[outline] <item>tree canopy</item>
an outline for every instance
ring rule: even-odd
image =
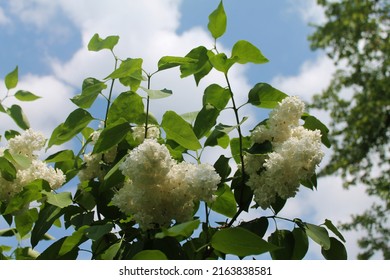
[[[338,67],[328,87],[320,94],[314,97],[314,107],[329,111],[331,118],[331,139],[333,150],[333,154],[329,163],[322,171],[322,175],[337,174],[342,176],[345,187],[363,184],[367,187],[367,194],[376,198],[376,202],[368,209],[362,213],[352,216],[352,220],[344,225],[344,229],[363,229],[367,234],[358,241],[362,251],[357,258],[368,259],[380,251],[385,259],[390,259],[390,226],[388,220],[390,205],[390,171],[389,167],[390,159],[389,151],[390,123],[390,92],[389,63],[390,46],[389,42],[390,4],[387,0],[346,0],[338,1],[318,0],[318,4],[325,8],[326,22],[320,25],[314,25],[315,31],[309,37],[312,49],[323,49]]]

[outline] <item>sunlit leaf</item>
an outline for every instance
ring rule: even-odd
[[[196,219],[191,221],[186,222],[175,225],[167,229],[162,229],[162,232],[157,233],[155,236],[157,238],[163,238],[168,236],[173,237],[182,237],[186,238],[191,236],[194,230],[198,228],[200,224],[200,220]]]
[[[154,90],[148,89],[146,88],[141,86],[140,88],[146,92],[149,97],[149,98],[154,99],[159,99],[168,97],[172,95],[172,91],[167,89],[158,90]]]
[[[241,40],[236,42],[232,49],[231,59],[241,64],[249,63],[253,63],[258,64],[266,63],[269,61],[262,53],[258,48],[249,42],[244,40]]]
[[[93,151],[93,153],[100,153],[106,151],[111,148],[113,147],[123,140],[127,134],[127,133],[131,131],[131,127],[129,123],[127,122],[123,122],[116,125],[112,125],[103,129],[98,139],[95,144]]]
[[[78,108],[71,113],[67,118],[64,123],[61,124],[55,128],[50,138],[48,143],[48,147],[55,145],[60,145],[70,140],[84,129],[93,119],[93,118],[89,112],[81,108]]]
[[[18,66],[16,66],[16,68],[14,70],[7,74],[4,81],[7,89],[9,90],[15,88],[17,86],[18,82]]]
[[[343,236],[340,232],[333,224],[330,220],[326,219],[325,218],[325,222],[324,225],[335,234],[338,238],[344,242],[346,242],[345,238]]]
[[[72,194],[69,192],[63,192],[57,193],[42,191],[42,193],[46,196],[47,200],[47,204],[48,203],[57,207],[62,208],[66,207],[72,204],[73,202],[72,198]]]
[[[191,150],[197,150],[201,148],[201,146],[193,130],[189,124],[182,118],[173,111],[167,111],[164,115],[162,121],[161,126],[167,134],[167,138],[173,140],[185,148]]]
[[[38,218],[38,212],[36,208],[31,208],[15,216],[15,225],[18,232],[21,238],[22,238],[28,234],[31,230],[34,223]]]
[[[317,243],[327,251],[330,247],[330,239],[327,230],[323,227],[308,223],[305,223],[305,230],[307,234],[311,239]]]
[[[128,91],[126,92],[122,92],[112,103],[108,113],[107,122],[108,126],[114,123],[123,118],[128,122],[131,123],[141,124],[145,122],[144,105],[142,99],[139,95],[132,91]]]
[[[38,99],[41,98],[41,97],[34,94],[28,91],[20,90],[16,92],[14,96],[19,100],[22,101],[33,101]]]
[[[19,105],[15,104],[13,104],[10,108],[6,109],[7,113],[15,122],[19,127],[25,130],[29,128],[30,126],[29,122],[21,107]]]
[[[80,227],[77,231],[73,232],[71,236],[67,236],[62,244],[60,249],[58,253],[59,256],[62,256],[72,251],[73,250],[78,250],[78,246],[82,243],[86,241],[87,239],[85,236],[85,231],[89,226],[85,225],[87,226]]]
[[[274,88],[268,84],[264,83],[257,83],[250,91],[248,97],[249,98],[248,102],[258,107],[272,109],[278,105],[278,103],[288,96],[288,95]]]
[[[209,15],[209,18],[208,29],[213,37],[214,38],[216,39],[220,37],[225,33],[227,24],[227,17],[224,9],[223,2],[221,1],[217,8]]]
[[[218,197],[209,205],[212,210],[227,217],[232,218],[237,212],[237,207],[233,192],[231,191],[230,187],[225,184],[223,186],[219,188],[215,194]]]
[[[94,78],[86,78],[83,82],[82,88],[82,92],[71,99],[71,101],[79,107],[85,109],[90,108],[92,104],[93,104],[97,97],[107,86],[106,84]]]
[[[217,108],[217,109],[221,110],[225,109],[225,108],[229,101],[231,97],[230,93],[228,89],[224,88],[217,84],[211,84],[205,89],[203,97],[203,106],[207,105],[205,104],[210,104]]]
[[[246,229],[239,227],[234,228],[229,228],[223,229],[217,232],[212,236],[211,243],[212,247],[217,250],[223,253],[228,254],[232,254],[238,256],[243,257],[251,255],[257,255],[277,249],[278,247],[272,244],[267,242],[260,237],[254,233]]]
[[[198,60],[193,58],[187,57],[183,57],[167,56],[163,56],[158,62],[158,71],[160,71],[175,67],[186,64],[196,63]]]
[[[113,50],[113,49],[118,42],[119,40],[119,36],[109,36],[104,39],[100,38],[100,36],[96,33],[91,39],[88,44],[88,50],[91,51],[99,51],[103,49],[106,49]]]

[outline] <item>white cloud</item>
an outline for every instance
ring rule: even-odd
[[[324,23],[326,19],[323,8],[317,4],[317,0],[289,0],[291,9],[290,7],[291,12],[298,13],[298,14],[305,23],[318,24],[322,24]]]
[[[306,101],[310,101],[313,95],[319,93],[328,86],[333,74],[336,69],[332,60],[325,55],[321,54],[313,61],[305,61],[300,68],[299,73],[294,76],[276,76],[271,82],[274,86],[290,95],[296,95],[300,97]]]
[[[0,7],[0,25],[5,25],[9,23],[10,23],[10,19],[5,15],[3,8]]]

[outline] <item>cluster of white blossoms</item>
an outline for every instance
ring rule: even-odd
[[[277,195],[283,199],[294,197],[300,185],[301,180],[305,180],[310,178],[314,174],[316,166],[320,163],[324,155],[321,149],[321,134],[319,130],[308,130],[299,124],[300,118],[304,111],[305,107],[304,103],[297,97],[287,97],[280,102],[270,114],[266,125],[261,125],[254,129],[251,136],[252,142],[261,144],[265,141],[270,141],[272,144],[273,151],[266,155],[260,155],[248,154],[245,158],[246,173],[249,175],[248,184],[254,192],[255,201],[264,209],[268,208],[271,204],[275,202]]]
[[[145,124],[142,125],[133,127],[132,130],[132,134],[134,139],[139,142],[143,142],[145,138]],[[155,139],[159,138],[160,134],[160,131],[158,127],[154,125],[149,125],[147,129],[147,139]]]
[[[103,153],[86,153],[83,155],[84,163],[84,167],[79,171],[78,176],[81,181],[88,181],[92,179],[97,178],[102,179],[105,175],[105,171],[103,170],[101,165],[103,162],[108,163],[112,163],[115,159],[117,152],[117,146],[115,146]],[[101,133],[101,130],[95,130],[90,136],[92,145],[95,145]]]
[[[146,139],[144,142],[130,152],[125,160],[119,167],[123,174],[129,178],[125,184],[114,196],[112,202],[115,205],[124,213],[132,216],[142,229],[149,229],[158,226],[167,226],[171,224],[173,219],[177,222],[184,222],[192,219],[194,212],[195,202],[200,201],[211,202],[215,199],[214,194],[221,179],[212,166],[207,164],[193,164],[186,162],[176,162],[170,155],[166,146],[160,144],[154,139]]]
[[[0,176],[0,200],[6,201],[13,197],[16,194],[22,191],[24,186],[35,180],[40,179],[47,181],[53,190],[57,189],[63,185],[66,180],[66,177],[60,169],[55,169],[51,166],[49,166],[38,158],[37,152],[44,148],[46,141],[45,137],[41,133],[33,131],[32,129],[28,129],[21,134],[16,136],[8,141],[8,146],[0,150],[0,156],[4,156],[4,151],[7,149],[10,154],[15,156],[18,155],[24,157],[29,164],[20,165],[16,162],[12,162],[16,170],[16,178],[11,182]]]

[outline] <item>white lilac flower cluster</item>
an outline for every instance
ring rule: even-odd
[[[301,180],[309,179],[314,174],[316,166],[320,163],[324,155],[321,149],[321,134],[319,130],[308,130],[299,124],[299,120],[304,111],[305,107],[304,103],[297,97],[291,96],[282,100],[269,115],[266,125],[260,125],[253,130],[251,136],[252,142],[260,144],[267,140],[271,142],[273,151],[266,155],[260,155],[248,154],[245,158],[246,173],[249,175],[248,184],[254,192],[254,198],[258,205],[265,209],[275,202],[277,195],[283,199],[294,197],[300,185]]]
[[[145,124],[137,126],[136,126],[132,128],[132,133],[135,140],[139,142],[143,142],[145,138]],[[160,131],[158,127],[154,125],[149,125],[147,128],[147,139],[155,139],[159,138],[160,134]]]
[[[83,155],[84,163],[84,167],[79,171],[78,176],[81,181],[88,181],[95,178],[102,179],[106,173],[101,164],[107,163],[108,164],[114,162],[115,158],[117,154],[117,146],[115,146],[103,153],[86,153]],[[132,132],[134,140],[139,142],[143,142],[145,137],[145,125],[141,125],[132,128],[133,132]],[[160,135],[160,131],[158,127],[153,125],[149,126],[148,125],[147,136],[148,139],[157,139]],[[101,133],[101,130],[95,130],[90,136],[92,145],[95,145]]]
[[[84,163],[84,167],[78,172],[78,176],[80,181],[88,181],[92,179],[97,178],[101,179],[105,176],[105,172],[101,165],[103,162],[108,163],[112,163],[115,159],[117,152],[117,146],[115,146],[103,153],[86,153],[83,155]],[[101,130],[95,130],[90,136],[92,145],[95,145],[101,133]]]
[[[184,222],[193,218],[195,202],[199,201],[212,202],[214,198],[213,194],[216,190],[221,179],[212,166],[207,164],[201,164],[197,165],[186,162],[176,162],[170,155],[166,146],[160,144],[154,139],[146,139],[144,142],[130,152],[124,162],[121,164],[120,169],[124,175],[128,177],[128,181],[125,184],[114,196],[112,202],[115,205],[124,213],[132,216],[142,229],[149,229],[158,226],[167,226],[171,224],[173,219],[177,222]]]
[[[41,133],[33,131],[32,129],[28,129],[21,134],[16,136],[8,141],[8,146],[0,150],[0,156],[4,156],[4,151],[7,150],[11,155],[24,157],[30,164],[21,166],[15,162],[13,163],[16,170],[16,179],[9,181],[0,176],[0,200],[6,201],[13,197],[16,194],[22,191],[24,186],[37,179],[42,179],[47,181],[53,190],[57,189],[63,185],[66,180],[66,178],[62,171],[49,166],[38,158],[36,152],[42,150],[46,142],[45,137]]]

